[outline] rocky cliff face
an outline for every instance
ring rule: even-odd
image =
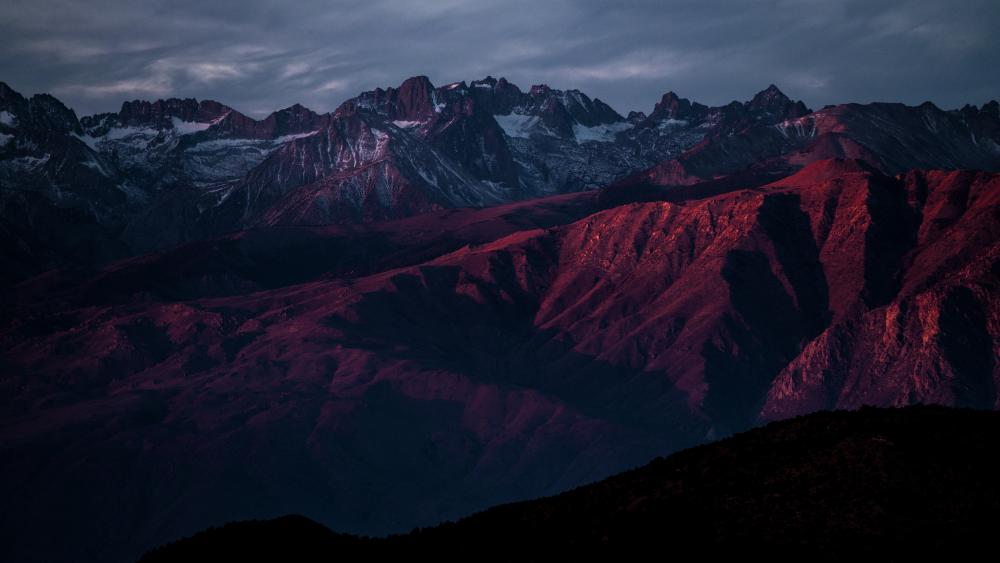
[[[780,418],[824,408],[852,408],[865,404],[947,403],[990,409],[998,407],[997,385],[1000,373],[996,358],[1000,356],[1000,311],[996,294],[1000,266],[999,225],[997,219],[1000,188],[996,175],[966,172],[914,172],[898,177],[883,191],[864,194],[868,211],[865,239],[857,241],[865,257],[856,271],[864,272],[865,286],[858,282],[867,307],[843,310],[832,324],[781,371],[768,393],[762,414],[768,418]],[[873,231],[885,233],[883,237],[870,236]]]

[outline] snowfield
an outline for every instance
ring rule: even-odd
[[[634,126],[627,122],[619,122],[610,124],[587,127],[580,124],[574,124],[574,134],[578,143],[591,142],[614,142],[617,134],[632,128]]]
[[[540,118],[536,116],[513,114],[507,115],[496,115],[494,118],[508,136],[514,138],[528,138],[532,129],[539,123]]]

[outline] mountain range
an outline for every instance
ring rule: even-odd
[[[801,102],[793,102],[772,85],[746,101],[711,108],[667,92],[648,115],[633,111],[625,118],[607,105],[576,90],[561,91],[539,84],[524,92],[501,77],[434,87],[426,77],[413,77],[396,87],[365,92],[323,116],[296,104],[257,121],[219,102],[184,99],[124,102],[119,112],[80,117],[56,99],[44,94],[26,98],[0,82],[0,226],[5,234],[4,281],[17,281],[55,266],[86,266],[254,227],[285,225],[307,226],[372,222],[452,208],[486,206],[561,193],[591,190],[617,182],[627,186],[682,186],[741,175],[743,184],[765,183],[821,158],[859,158],[892,175],[914,168],[1000,170],[1000,112],[997,102],[945,112],[928,103],[913,108],[899,104],[839,105],[812,112]]]
[[[495,504],[558,493],[680,450],[776,420],[820,410],[928,403],[996,410],[1000,395],[1000,113],[997,102],[946,111],[929,104],[843,104],[813,111],[771,86],[746,101],[713,108],[667,93],[649,114],[618,112],[580,92],[534,86],[527,91],[493,78],[435,87],[422,76],[396,87],[365,92],[324,116],[297,105],[256,121],[218,102],[179,99],[125,102],[120,112],[79,118],[51,95],[22,96],[0,83],[0,287],[0,559],[130,561],[152,547],[222,522],[300,513],[343,532],[381,535],[458,518]]]

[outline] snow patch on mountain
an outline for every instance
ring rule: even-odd
[[[76,133],[72,133],[72,137],[74,137],[84,143],[93,150],[97,150],[97,144],[98,138],[93,137],[89,135],[81,135]]]
[[[6,111],[0,111],[0,124],[10,127],[15,127],[17,123],[17,120],[15,116],[9,112],[5,110]]]
[[[396,126],[403,129],[408,129],[413,128],[419,126],[424,123],[420,121],[397,120],[392,122]]]
[[[201,187],[241,177],[265,160],[278,145],[264,141],[244,139],[222,139],[199,143],[184,150],[183,167],[196,186]]]
[[[319,129],[314,131],[301,133],[291,134],[276,138],[274,142],[278,144],[283,144],[290,141],[303,138],[310,137],[319,133],[320,133]]]
[[[791,138],[796,137],[800,138],[816,136],[817,132],[816,122],[814,116],[808,116],[792,120],[787,120],[773,126],[786,138]]]
[[[111,141],[116,141],[125,140],[132,144],[140,144],[144,145],[150,140],[156,137],[160,133],[156,129],[144,127],[116,127],[109,129],[105,135],[96,137],[90,135],[76,136],[93,148],[96,144]]]
[[[0,146],[4,146],[8,144],[14,137],[13,135],[6,134],[0,133]]]
[[[658,129],[671,129],[675,128],[684,127],[690,123],[686,120],[681,120],[670,118],[661,121],[658,125]]]
[[[633,125],[627,122],[621,122],[617,123],[607,124],[590,127],[579,124],[574,124],[573,128],[575,137],[578,143],[593,142],[614,142],[617,134],[633,127]]]
[[[43,166],[50,160],[51,155],[45,152],[41,157],[27,156],[19,157],[8,161],[15,169],[26,170],[33,170]]]
[[[516,138],[529,138],[531,130],[539,123],[540,118],[536,116],[517,114],[512,113],[508,115],[498,115],[494,116],[495,120],[509,137]]]
[[[252,139],[232,138],[228,139],[220,139],[202,140],[184,150],[188,153],[195,152],[207,152],[232,148],[253,147],[259,147],[272,144],[268,141],[264,141]]]
[[[83,165],[95,170],[104,176],[109,178],[113,176],[101,163],[92,152],[87,152],[87,160],[82,162]]]
[[[188,122],[175,117],[171,117],[174,130],[183,135],[191,134],[203,131],[211,127],[212,123]]]
[[[586,106],[580,92],[575,90],[571,90],[569,91],[561,91],[558,96],[564,107],[570,107],[570,105],[574,103],[581,106]]]

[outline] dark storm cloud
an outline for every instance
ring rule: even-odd
[[[231,1],[6,0],[0,8],[0,78],[23,93],[52,92],[82,113],[117,109],[122,99],[185,96],[217,99],[256,116],[298,102],[323,112],[363,90],[395,84],[410,75],[427,74],[435,84],[503,75],[525,88],[541,81],[560,88],[577,88],[607,101],[620,110],[648,109],[668,89],[708,104],[746,99],[772,82],[813,106],[845,101],[932,101],[947,108],[1000,97],[1000,73],[995,69],[1000,49],[1000,4],[995,0],[944,2],[937,0],[767,0],[619,2],[552,0],[461,0],[301,1],[297,2]]]

